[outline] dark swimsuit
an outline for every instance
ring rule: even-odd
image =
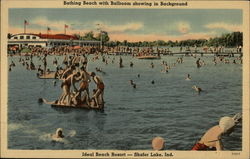
[[[83,81],[80,83],[80,87],[82,91],[83,90],[87,89],[89,85],[87,81]]]
[[[79,63],[75,63],[74,66],[79,67]]]
[[[105,88],[104,83],[100,82],[102,83],[97,84],[97,88],[101,90],[104,90],[104,86]]]
[[[66,85],[70,87],[71,85],[72,84],[66,81],[64,81],[61,83],[61,87],[62,89],[64,85]]]

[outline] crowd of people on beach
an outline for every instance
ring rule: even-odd
[[[114,55],[112,59],[110,57],[109,51],[131,51],[131,56],[134,57],[142,55],[147,55],[153,52],[153,48],[149,47],[142,48],[134,47],[136,48],[116,47],[104,47],[102,51],[96,47],[81,47],[75,50],[74,47],[66,46],[57,46],[59,47],[50,48],[30,47],[31,53],[27,54],[24,56],[20,56],[19,61],[28,70],[37,70],[37,78],[54,78],[62,80],[62,84],[61,85],[63,92],[58,100],[58,104],[73,105],[82,105],[79,103],[85,103],[88,105],[99,105],[99,107],[104,103],[103,99],[104,85],[101,77],[97,76],[94,72],[87,72],[87,65],[89,60],[95,61],[101,58],[104,63],[108,65],[110,58],[112,63],[114,63],[116,59]],[[231,63],[236,64],[242,64],[242,56],[233,57],[233,60],[231,60],[229,55],[228,57],[222,56],[214,56],[213,61],[214,65],[221,63],[227,64]],[[169,73],[170,69],[174,68],[178,64],[183,64],[185,55],[182,55],[170,64],[163,60],[160,64],[162,67],[161,72],[165,73]],[[91,104],[91,99],[89,94],[88,85],[90,81],[90,77],[92,77],[97,86],[95,90],[93,90],[93,102],[96,104]],[[196,59],[196,65],[198,69],[206,65],[205,61],[200,57],[198,58],[196,54],[192,54],[188,55]],[[47,56],[55,56],[53,60],[53,64],[55,67],[55,71],[51,71],[51,69],[47,67]],[[33,57],[37,57],[42,63],[41,65],[36,66],[33,61]],[[95,71],[104,75],[107,73],[100,67],[96,67]],[[122,56],[119,56],[119,67],[122,68],[124,67]],[[199,93],[200,93],[202,89],[196,86],[191,87]],[[15,64],[12,60],[9,66],[9,72],[14,66],[15,68]],[[61,64],[59,63],[59,59],[56,58],[56,56],[63,56],[63,60]],[[155,64],[153,61],[149,64],[151,68],[154,68]],[[136,89],[136,83],[131,80],[130,83]],[[191,80],[191,75],[187,74],[186,80]],[[88,55],[94,54],[93,59],[88,59]],[[130,67],[134,67],[134,63],[131,61],[129,65]],[[79,83],[80,87],[76,88],[75,83]],[[161,50],[157,48],[156,50],[161,52]],[[71,89],[71,85],[74,91],[70,91]],[[189,50],[189,47],[185,48]],[[138,78],[140,75],[138,73]],[[56,81],[53,83],[56,84]],[[155,81],[151,82],[154,83]]]
[[[111,62],[113,64],[117,60],[120,68],[126,67],[124,65],[122,56],[117,57],[109,53],[124,52],[129,53],[133,57],[144,55],[149,55],[154,52],[153,48],[148,47],[142,48],[134,47],[136,48],[122,47],[104,47],[102,50],[97,47],[81,47],[77,49],[69,46],[61,46],[57,47],[51,48],[30,47],[31,52],[19,57],[19,63],[24,66],[28,70],[37,70],[37,78],[54,78],[61,81],[61,85],[62,93],[54,104],[68,106],[73,106],[77,107],[86,106],[90,108],[104,109],[104,93],[105,85],[102,77],[96,74],[95,72],[105,75],[107,73],[100,67],[97,64],[94,71],[89,72],[88,67],[88,63],[90,60],[95,61],[101,59],[101,61],[107,65]],[[221,124],[210,129],[193,148],[192,150],[206,150],[211,147],[221,151],[222,148],[220,138],[220,136],[238,123],[239,117],[237,116],[232,118],[234,124],[226,128],[222,128]],[[185,55],[181,55],[176,60],[171,63],[165,61],[151,62],[149,67],[154,68],[156,64],[161,65],[161,73],[170,73],[170,70],[180,64],[184,63]],[[215,65],[220,64],[242,64],[242,56],[232,57],[218,56],[214,56],[212,63]],[[196,59],[195,65],[199,69],[207,65],[202,56],[198,58],[196,54],[187,55]],[[48,56],[55,56],[51,64],[55,66],[54,72],[48,66]],[[156,48],[158,55],[168,53],[170,49],[162,49]],[[89,90],[89,86],[91,81],[95,82],[96,87],[92,92],[92,96]],[[12,60],[9,65],[9,72],[16,66],[15,62]],[[195,85],[192,88],[200,94],[203,90],[203,89]],[[130,79],[130,84],[135,90],[137,87],[136,82]],[[43,64],[38,65],[34,63],[34,56]],[[162,140],[158,138],[154,140],[153,145],[159,142],[162,145]],[[57,137],[63,137],[62,130],[58,130]],[[56,56],[63,56],[63,60],[61,64]],[[191,75],[188,73],[184,80],[191,80]],[[129,67],[134,68],[134,63],[130,60]],[[230,119],[224,121],[224,125],[228,125]],[[92,59],[89,58],[89,54],[93,54]],[[155,80],[151,80],[151,84],[155,84]],[[53,80],[55,86],[56,84],[57,80]],[[140,73],[138,73],[138,78],[140,78]],[[161,145],[158,149],[162,149]]]

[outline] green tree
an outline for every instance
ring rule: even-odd
[[[95,39],[93,31],[89,31],[91,32],[85,33],[84,37],[83,35],[83,40],[96,40],[96,37]]]
[[[102,42],[105,46],[105,42],[106,44],[110,39],[108,33],[109,32],[103,31],[102,31],[97,35],[96,40],[102,41]]]
[[[81,36],[78,34],[73,34],[73,36],[78,37],[76,38],[81,39]]]
[[[127,40],[124,40],[122,43],[123,46],[127,46],[128,44]]]

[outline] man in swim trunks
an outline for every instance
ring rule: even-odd
[[[87,65],[88,61],[87,57],[83,54],[83,58],[81,60],[82,65],[86,68],[84,69],[87,69]]]
[[[77,90],[77,96],[75,97],[78,97],[78,102],[76,103],[82,102],[86,100],[86,102],[89,106],[90,105],[89,100],[90,102],[89,95],[89,86],[90,78],[90,74],[86,71],[84,66],[82,66],[81,69],[81,79],[82,79],[79,86],[79,90]],[[86,92],[85,96],[81,97],[82,93],[85,93]]]
[[[68,56],[66,54],[63,61],[63,65],[64,63],[67,67],[68,65]]]
[[[104,101],[103,97],[104,93],[104,90],[105,86],[102,79],[93,72],[91,74],[92,78],[93,76],[93,81],[95,82],[97,86],[97,90],[95,94],[93,95],[93,99],[94,98],[96,102],[98,107],[101,108],[103,107]],[[100,99],[101,99],[101,101],[97,100]]]
[[[81,75],[80,72],[76,72],[78,73],[73,73],[70,75],[65,79],[63,79],[63,81],[61,85],[61,87],[63,90],[63,92],[61,96],[58,101],[58,104],[66,105],[70,105],[71,101],[70,92],[71,83],[72,84],[74,89],[77,90],[75,86],[75,83],[80,80]],[[65,104],[65,100],[68,96],[68,99]]]
[[[45,54],[44,59],[43,57],[42,61],[44,65],[44,73],[43,71],[44,75],[47,67],[47,54]]]
[[[80,60],[81,60],[79,55],[76,54],[73,59],[72,62],[75,67],[79,67],[80,65]]]

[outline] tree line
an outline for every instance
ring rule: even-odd
[[[232,47],[236,47],[240,45],[242,46],[243,44],[243,36],[242,32],[232,32],[234,33],[223,34],[222,36],[218,37],[211,38],[207,40],[208,39],[192,39],[177,41],[170,41],[172,40],[166,41],[160,40],[154,41],[148,42],[150,41],[146,41],[140,42],[142,41],[136,42],[132,42],[132,43],[125,40],[122,42],[117,41],[115,42],[114,43],[113,41],[106,43],[112,46],[121,46],[119,45],[126,46],[149,47],[162,46],[171,47],[190,46],[195,46],[199,47],[208,46],[213,46],[217,47],[219,46]]]
[[[171,41],[173,40],[165,41],[164,40],[150,41],[129,42],[127,40],[121,41],[110,41],[110,38],[107,31],[103,31],[95,36],[93,32],[94,31],[90,31],[81,36],[78,34],[73,34],[81,40],[95,40],[102,41],[103,45],[108,46],[114,47],[117,46],[140,47],[157,47],[164,46],[168,47],[193,46],[201,47],[206,46],[212,46],[216,47],[220,46],[229,47],[233,47],[242,46],[243,44],[243,33],[241,32],[235,32],[223,34],[221,36],[208,39],[192,39],[177,41]],[[9,32],[8,37],[9,40],[11,36]]]
[[[75,35],[77,36],[82,40],[97,40],[102,41],[105,46],[109,46],[113,47],[118,46],[139,47],[155,47],[164,46],[168,47],[193,46],[201,47],[206,46],[210,47],[211,46],[217,47],[220,46],[229,47],[233,47],[242,46],[243,44],[243,33],[241,32],[235,32],[223,34],[220,36],[208,39],[192,39],[177,41],[170,41],[172,40],[166,41],[162,40],[152,41],[148,41],[128,42],[127,40],[121,41],[110,41],[110,39],[108,33],[108,32],[103,31],[105,32],[99,33],[95,38],[93,32],[88,32],[87,34],[86,32],[84,36]]]

